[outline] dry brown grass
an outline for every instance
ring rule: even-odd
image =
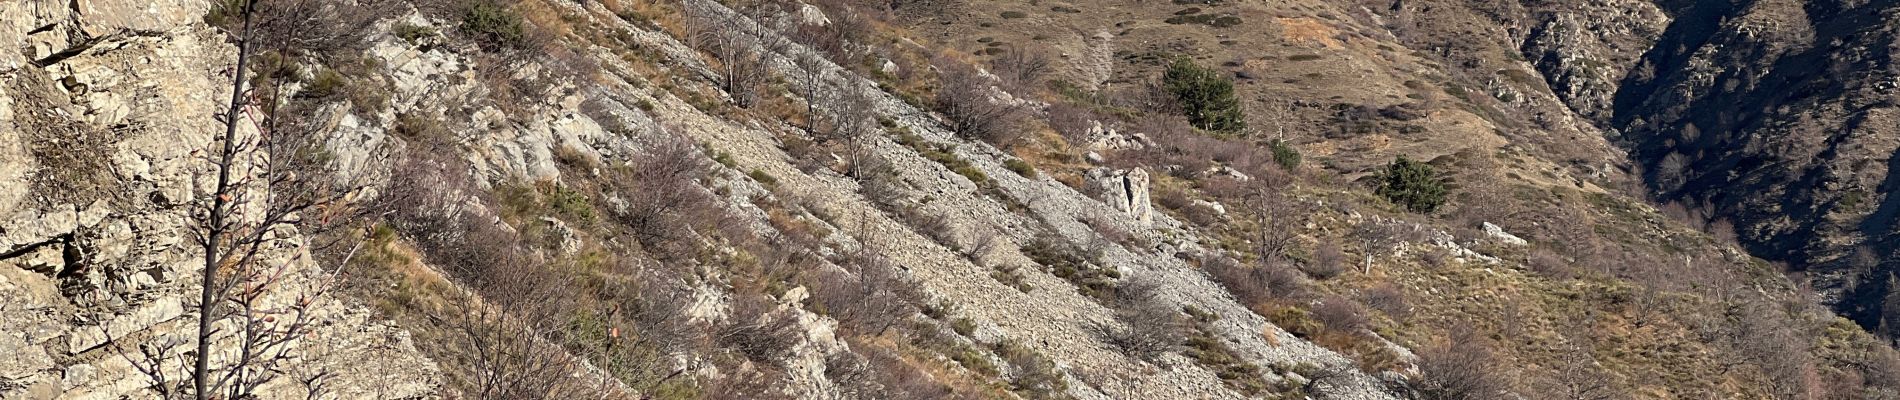
[[[573,19],[566,16],[564,11],[542,1],[522,1],[515,4],[515,11],[534,27],[540,30],[542,35],[550,35],[556,39],[574,35],[575,28],[569,21]]]

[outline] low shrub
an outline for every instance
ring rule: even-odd
[[[348,83],[347,79],[336,70],[326,68],[315,73],[311,80],[299,93],[300,97],[315,99],[327,99],[332,98],[343,93]]]
[[[1013,172],[1026,178],[1037,178],[1037,173],[1034,166],[1025,161],[1018,159],[1008,159],[1004,164],[1006,168]]]
[[[972,335],[976,329],[976,325],[974,321],[968,318],[957,318],[951,325],[953,331],[954,331],[960,335],[968,337]]]
[[[961,365],[965,368],[986,376],[995,376],[1000,372],[994,363],[990,361],[988,357],[984,355],[974,348],[965,347],[957,351],[953,352],[950,356],[951,359]]]
[[[1299,273],[1279,262],[1269,262],[1256,266],[1244,264],[1236,260],[1224,257],[1207,261],[1203,267],[1212,277],[1243,303],[1250,305],[1264,304],[1276,300],[1296,297],[1303,289],[1303,283]]]
[[[768,188],[772,188],[778,186],[778,181],[775,177],[764,171],[756,169],[752,169],[747,175],[753,180]]]
[[[1417,364],[1419,375],[1413,388],[1417,398],[1429,400],[1486,400],[1515,398],[1508,393],[1510,389],[1510,378],[1501,371],[1500,359],[1492,354],[1490,343],[1480,335],[1468,330],[1453,331],[1449,340],[1419,352]]]
[[[1103,301],[1112,301],[1112,296],[1115,289],[1115,281],[1121,274],[1113,268],[1101,267],[1094,265],[1085,251],[1069,243],[1061,235],[1046,230],[1021,248],[1023,254],[1044,267],[1052,274],[1067,280],[1076,286],[1079,293]]]
[[[941,85],[935,92],[934,109],[942,114],[950,128],[959,136],[984,141],[1000,148],[1008,148],[1021,139],[1022,134],[1017,125],[1025,114],[1023,106],[1015,103],[992,101],[994,89],[992,78],[979,73],[975,67],[953,59],[944,58],[934,61],[940,72]]]
[[[469,4],[462,18],[460,29],[478,39],[482,47],[490,50],[509,47],[519,44],[525,36],[524,22],[521,16],[505,6],[487,0],[478,0]]]
[[[1067,390],[1066,382],[1054,362],[1029,347],[1009,341],[998,345],[996,350],[1011,367],[1010,387],[1014,391],[1025,394],[1024,398],[1037,399],[1054,398]]]
[[[1300,270],[1317,279],[1330,279],[1339,275],[1345,271],[1345,255],[1338,245],[1330,242],[1324,242],[1319,245],[1310,261],[1302,264]]]
[[[1000,283],[1010,286],[1024,293],[1028,293],[1034,290],[1033,286],[1025,282],[1023,277],[1019,271],[1019,267],[1013,266],[997,266],[991,272],[989,276]]]
[[[1348,333],[1356,332],[1366,327],[1369,323],[1363,307],[1350,299],[1339,296],[1329,296],[1312,307],[1312,316],[1330,330]]]
[[[1174,307],[1154,302],[1141,302],[1123,305],[1116,312],[1117,324],[1097,323],[1090,325],[1095,335],[1124,354],[1151,363],[1156,363],[1163,354],[1177,350],[1185,341],[1187,324],[1180,311]]]
[[[1404,320],[1410,317],[1411,307],[1407,301],[1403,292],[1396,286],[1389,283],[1365,289],[1360,296],[1365,305],[1386,315],[1396,320]]]
[[[1275,139],[1269,145],[1273,160],[1282,168],[1289,171],[1295,170],[1300,164],[1302,160],[1301,154],[1294,148],[1283,140]]]
[[[393,33],[399,38],[411,44],[419,44],[421,40],[437,35],[436,29],[403,22],[395,24],[392,28]]]

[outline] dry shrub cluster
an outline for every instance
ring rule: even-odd
[[[1402,321],[1408,319],[1411,313],[1411,307],[1401,289],[1395,285],[1388,283],[1366,289],[1361,293],[1361,300],[1367,307],[1380,312],[1393,319]]]
[[[400,166],[388,193],[380,197],[378,206],[403,235],[413,241],[429,263],[437,266],[486,301],[444,309],[415,309],[430,321],[439,340],[426,343],[425,348],[457,359],[449,364],[452,381],[475,398],[563,398],[599,395],[601,388],[594,382],[572,379],[578,371],[571,354],[560,346],[561,333],[566,332],[567,313],[583,301],[570,276],[542,267],[547,262],[523,246],[523,239],[490,216],[484,216],[465,205],[480,198],[452,162],[416,156]],[[427,293],[422,295],[459,297],[452,293]]]
[[[1418,398],[1432,400],[1500,400],[1514,398],[1511,377],[1502,373],[1499,364],[1502,360],[1493,353],[1490,341],[1469,329],[1454,331],[1448,340],[1419,351],[1417,365],[1420,375],[1412,381],[1411,392]]]
[[[856,168],[858,175],[859,193],[868,201],[882,210],[889,212],[898,209],[906,198],[905,190],[907,185],[903,180],[889,161],[879,157],[869,157],[863,166]]]
[[[790,313],[774,312],[777,303],[762,296],[745,296],[736,299],[732,314],[711,332],[710,338],[722,348],[729,350],[758,365],[777,366],[785,360],[794,346],[802,339],[796,329],[796,320]]]
[[[823,25],[798,24],[796,31],[791,34],[792,39],[822,54],[836,64],[846,66],[857,65],[864,56],[865,48],[861,46],[873,34],[871,18],[843,0],[825,0],[812,2],[825,12],[831,23]]]
[[[1176,350],[1184,343],[1189,325],[1185,317],[1177,307],[1155,298],[1158,283],[1146,280],[1131,280],[1118,286],[1113,302],[1116,311],[1114,322],[1095,322],[1089,326],[1098,338],[1116,348],[1123,354],[1152,363],[1158,363],[1162,355]]]
[[[1005,361],[1009,368],[1008,382],[1011,389],[1025,398],[1038,399],[1058,398],[1067,390],[1067,382],[1052,360],[1028,347],[1017,343],[1006,342],[995,345],[995,350]]]
[[[1096,115],[1088,106],[1074,104],[1066,102],[1055,102],[1044,110],[1043,117],[1048,126],[1072,146],[1081,146],[1089,144],[1093,138],[1088,137],[1089,130],[1098,122],[1106,126],[1114,122]]]
[[[927,400],[957,398],[952,388],[939,381],[931,372],[912,364],[897,352],[876,344],[858,340],[851,340],[853,352],[837,353],[827,358],[826,369],[827,377],[840,384],[847,398],[858,399],[912,399]]]
[[[1338,244],[1331,242],[1322,242],[1316,248],[1310,261],[1300,264],[1300,270],[1317,279],[1330,279],[1341,274],[1346,270],[1347,257]]]
[[[695,246],[688,238],[695,234],[692,227],[724,217],[713,194],[697,183],[710,169],[697,146],[682,139],[670,138],[653,143],[644,156],[631,161],[629,165],[613,168],[608,179],[601,180],[608,197],[623,200],[625,204],[612,207],[608,210],[609,217],[629,230],[630,234],[650,252],[663,259],[693,256]]]
[[[810,244],[766,239],[734,226],[719,201],[697,183],[709,172],[696,147],[681,141],[662,141],[626,165],[607,166],[605,176],[595,193],[566,194],[559,207],[522,209],[499,221],[472,204],[520,202],[519,196],[546,196],[533,190],[489,200],[463,176],[466,165],[417,153],[395,173],[390,192],[379,198],[392,226],[416,243],[424,258],[488,301],[465,310],[449,310],[451,316],[470,315],[466,318],[443,318],[446,340],[436,342],[441,352],[491,358],[452,374],[481,398],[594,397],[594,381],[574,378],[575,359],[587,359],[627,385],[647,387],[667,396],[691,394],[697,384],[712,396],[728,391],[748,392],[778,383],[783,373],[776,364],[800,338],[788,313],[772,312],[776,304],[763,295],[772,282],[784,282],[813,261],[809,251],[772,251],[781,248],[808,248]],[[756,264],[733,265],[735,313],[725,321],[709,325],[687,323],[680,319],[688,297],[675,289],[685,271],[639,255],[676,260],[697,259],[707,235],[758,255]],[[601,229],[636,240],[599,252],[589,251],[574,259],[549,250],[554,245],[526,238],[501,223],[539,223],[535,213],[553,213],[576,207],[592,210],[594,203],[609,204],[609,222],[598,227],[575,225],[584,230]],[[722,380],[701,382],[674,369],[667,356],[681,352],[720,355],[715,363],[756,365]]]
[[[860,249],[841,264],[846,270],[820,272],[813,286],[813,307],[822,309],[825,314],[838,320],[845,329],[859,335],[874,337],[882,335],[918,311],[914,304],[921,295],[912,291],[909,282],[903,281],[897,266],[874,249]]]
[[[1204,262],[1202,266],[1211,276],[1244,304],[1255,307],[1281,299],[1291,299],[1305,296],[1307,282],[1300,272],[1281,262],[1271,261],[1250,265],[1229,257],[1217,257]]]
[[[1322,299],[1311,308],[1312,315],[1329,329],[1335,331],[1355,333],[1368,327],[1370,322],[1366,315],[1364,307],[1351,299],[1335,295],[1331,295]]]
[[[1001,148],[1008,148],[1022,139],[1023,131],[1016,126],[1025,113],[1021,105],[996,99],[995,81],[983,75],[974,67],[952,58],[941,57],[933,62],[939,72],[939,83],[934,100],[934,107],[944,118],[949,128],[962,137],[986,142]]]
[[[1114,165],[1139,166],[1166,171],[1179,178],[1191,180],[1202,178],[1202,173],[1217,165],[1235,166],[1256,165],[1254,158],[1258,150],[1241,140],[1217,137],[1200,133],[1188,128],[1186,118],[1174,115],[1150,115],[1136,121],[1131,131],[1144,133],[1154,142],[1153,146],[1137,150],[1122,151],[1115,154]]]
[[[1009,51],[989,60],[990,70],[1002,79],[1003,85],[1015,95],[1021,97],[1033,95],[1035,90],[1042,87],[1044,78],[1053,71],[1052,61],[1045,52],[1029,51],[1019,48],[1013,48]]]
[[[1042,266],[1050,273],[1071,282],[1081,294],[1106,302],[1112,301],[1117,281],[1121,276],[1119,270],[1111,266],[1098,265],[1097,253],[1092,253],[1069,242],[1052,228],[1045,228],[1042,232],[1019,249],[1024,255]]]
[[[1525,263],[1531,270],[1541,275],[1555,279],[1573,278],[1577,276],[1577,271],[1556,252],[1546,249],[1536,249],[1531,252]]]
[[[1111,244],[1118,245],[1133,250],[1139,250],[1145,246],[1145,239],[1123,227],[1111,219],[1113,217],[1098,215],[1089,215],[1083,217],[1082,222],[1098,235],[1089,245],[1088,252],[1096,258],[1100,258],[1107,245]]]

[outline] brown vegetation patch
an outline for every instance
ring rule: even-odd
[[[1336,37],[1339,31],[1326,23],[1317,19],[1308,17],[1283,17],[1274,19],[1282,28],[1283,36],[1292,41],[1300,41],[1320,44],[1328,48],[1341,49],[1345,47]]]

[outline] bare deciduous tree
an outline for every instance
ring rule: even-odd
[[[827,121],[829,126],[817,126],[810,132],[833,152],[839,153],[848,165],[847,175],[861,182],[865,179],[866,169],[873,160],[869,160],[873,140],[880,132],[872,100],[862,87],[857,87],[848,82],[843,86],[828,91],[822,89],[822,82],[816,82],[810,91],[815,97],[808,98],[808,103],[818,108],[812,110],[811,118]],[[812,81],[822,81],[819,77],[813,76]]]
[[[1285,140],[1287,131],[1297,128],[1302,116],[1298,107],[1292,100],[1276,97],[1263,99],[1255,109],[1253,115],[1272,126],[1272,139]]]
[[[1692,161],[1684,154],[1676,152],[1671,152],[1664,157],[1656,172],[1657,181],[1663,191],[1673,191],[1686,182]]]
[[[1279,195],[1278,191],[1261,184],[1250,185],[1244,200],[1255,217],[1256,229],[1259,233],[1256,244],[1257,254],[1264,259],[1284,259],[1287,252],[1297,240],[1296,224],[1299,213],[1298,206]]]
[[[799,86],[801,88],[806,101],[806,131],[815,136],[820,135],[819,126],[821,120],[818,110],[821,104],[829,103],[828,93],[824,89],[823,71],[827,63],[819,57],[813,54],[804,54],[794,58],[794,62],[802,74]]]
[[[770,78],[770,61],[775,54],[783,53],[788,43],[777,35],[751,25],[745,17],[724,15],[714,12],[689,12],[687,23],[694,43],[699,49],[712,55],[717,61],[716,68],[721,76],[711,77],[731,98],[734,104],[743,107],[751,107],[759,100],[761,89]]]
[[[1554,376],[1547,380],[1547,384],[1541,385],[1554,398],[1576,400],[1607,400],[1628,397],[1618,389],[1612,376],[1604,371],[1592,352],[1591,344],[1587,342],[1570,342],[1560,348],[1556,363],[1553,368]]]
[[[1365,253],[1363,267],[1365,273],[1370,273],[1373,259],[1380,253],[1391,251],[1396,246],[1404,242],[1416,240],[1419,234],[1418,230],[1406,223],[1396,222],[1365,221],[1354,226],[1353,236],[1360,241]]]
[[[276,84],[260,108],[250,84],[267,82],[281,76],[251,74],[254,52],[271,44],[284,48],[334,42],[346,35],[332,30],[297,31],[285,27],[298,21],[335,15],[336,8],[302,0],[264,5],[256,1],[243,1],[219,9],[240,18],[237,26],[230,28],[238,49],[229,98],[218,117],[225,127],[204,158],[217,170],[211,193],[193,202],[188,223],[203,254],[193,351],[177,351],[186,341],[171,340],[139,346],[141,358],[125,357],[156,384],[154,389],[165,398],[251,398],[259,388],[286,375],[286,365],[299,358],[295,345],[313,330],[311,310],[333,285],[325,276],[303,279],[296,266],[303,262],[308,249],[295,242],[295,234],[311,234],[331,228],[350,209],[344,199],[358,187],[339,181],[329,162],[320,155],[321,135],[298,118],[305,115],[280,112],[283,94]],[[299,379],[311,395],[319,394],[327,373],[306,371]],[[239,128],[249,123],[258,134],[249,135]],[[342,257],[345,263],[355,253],[354,248]]]

